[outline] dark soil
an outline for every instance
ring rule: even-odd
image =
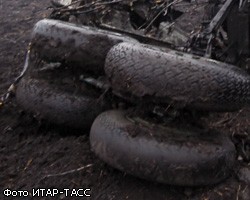
[[[32,191],[33,188],[56,188],[60,190],[67,188],[91,188],[92,199],[109,199],[107,200],[116,199],[120,200],[127,199],[152,199],[183,200],[187,199],[198,200],[229,200],[233,199],[238,200],[250,200],[250,166],[243,169],[240,177],[246,181],[239,180],[237,173],[238,166],[231,177],[224,182],[215,186],[203,188],[193,188],[175,187],[153,183],[138,179],[118,171],[108,166],[97,158],[90,150],[88,131],[67,129],[49,124],[45,122],[38,121],[32,116],[23,112],[21,108],[16,105],[15,98],[11,98],[10,102],[0,107],[0,199],[50,199],[49,197],[25,197],[21,198],[7,197],[3,197],[3,189],[8,188],[14,190],[25,190]],[[49,0],[25,0],[27,1],[10,0],[4,1],[0,0],[0,94],[4,93],[20,72],[24,62],[25,54],[29,40],[31,30],[35,22],[47,16],[50,12],[47,8],[49,4]],[[239,112],[210,115],[206,121],[213,127],[231,136],[236,145],[239,155],[239,166],[247,165],[248,156],[250,156],[249,150],[250,132],[250,109],[245,109]],[[74,196],[70,197],[59,195],[51,199],[78,199]],[[69,173],[63,173],[71,170],[75,170]]]

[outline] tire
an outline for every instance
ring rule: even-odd
[[[181,130],[164,127],[136,122],[127,118],[126,113],[122,111],[113,110],[104,112],[96,118],[91,128],[90,135],[90,141],[92,149],[98,157],[107,163],[111,166],[134,176],[149,180],[173,185],[186,186],[198,186],[216,184],[229,176],[236,160],[236,153],[233,143],[225,136],[216,132],[207,132],[203,130],[196,131],[188,130]]]
[[[38,79],[29,77],[24,77],[19,83],[17,87],[16,94],[17,103],[25,110],[32,113],[36,115],[40,118],[45,119],[53,123],[67,126],[75,128],[89,129],[95,118],[99,114],[106,109],[109,108],[107,102],[100,102],[98,99],[99,95],[95,92],[87,89],[87,88],[81,91],[81,94],[75,94],[73,89],[66,91],[59,87],[51,81],[46,80],[42,79]]]
[[[97,74],[104,73],[104,64],[106,55],[112,46],[121,42],[127,41],[128,42],[136,42],[136,40],[117,33],[102,30],[95,28],[84,26],[77,26],[73,24],[56,20],[45,19],[38,22],[35,26],[33,30],[31,42],[32,46],[32,53],[40,58],[50,62],[64,62],[70,65],[76,65],[83,68],[85,71],[89,71],[93,72]]]
[[[105,71],[110,80],[115,93],[129,96],[159,103],[169,103],[181,107],[188,107],[194,109],[207,111],[231,111],[236,110],[250,103],[250,76],[243,71],[234,66],[222,63],[209,59],[201,58],[179,53],[172,51],[166,53],[143,45],[126,43],[120,43],[112,48],[107,55],[105,63]]]

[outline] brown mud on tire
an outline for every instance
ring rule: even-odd
[[[35,114],[40,118],[42,118],[52,122],[52,123],[64,125],[69,126],[76,128],[81,128],[88,129],[97,115],[107,108],[107,104],[104,102],[99,102],[97,94],[89,95],[90,93],[87,89],[80,94],[74,94],[74,91],[70,92],[59,89],[57,85],[51,83],[51,81],[41,79],[37,79],[29,77],[24,77],[18,85],[16,93],[16,98],[19,105],[24,109]]]
[[[158,103],[169,103],[183,107],[188,107],[193,109],[211,111],[229,111],[236,110],[250,103],[250,76],[245,72],[234,66],[209,59],[201,58],[197,56],[192,56],[176,52],[176,54],[163,52],[155,49],[149,48],[145,45],[126,43],[120,43],[112,48],[108,53],[105,64],[105,71],[112,84],[113,90],[117,93],[125,94],[123,96],[129,95],[146,100],[152,101]]]
[[[127,112],[115,110],[104,112],[96,118],[92,126],[90,134],[90,142],[93,150],[100,158],[113,167],[132,175],[145,179],[167,184],[183,186],[192,186],[211,185],[219,182],[230,176],[236,160],[236,152],[233,144],[229,138],[218,132],[203,130],[181,130],[177,128],[171,128],[135,122],[125,116]]]
[[[34,52],[42,59],[53,62],[65,62],[68,64],[73,64],[79,66],[81,66],[84,70],[93,72],[97,74],[104,71],[104,66],[105,58],[110,48],[117,44],[121,42],[136,42],[136,40],[114,32],[106,31],[96,28],[84,26],[78,26],[74,24],[56,20],[45,19],[36,23],[36,24],[33,30],[31,42],[32,46],[32,51]]]

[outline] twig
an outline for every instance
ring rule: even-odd
[[[49,174],[43,177],[41,180],[51,177],[54,177],[61,176],[73,173],[78,172],[85,169],[89,168],[93,166],[93,164],[88,164],[88,165],[75,169],[60,173],[56,174]]]
[[[168,4],[155,16],[145,29],[147,30],[159,16],[167,9],[174,4],[177,3],[181,2],[183,0],[176,0]]]
[[[30,42],[28,49],[26,57],[25,62],[23,69],[21,73],[14,81],[9,87],[7,91],[8,92],[6,92],[2,95],[0,97],[0,107],[7,101],[11,93],[13,93],[15,91],[15,87],[24,75],[26,72],[28,68],[29,64],[29,59],[31,48],[31,44]]]
[[[239,200],[239,194],[241,187],[240,183],[239,185],[236,196],[236,200]]]
[[[99,3],[96,4],[98,5],[108,5],[118,3],[124,1],[122,0],[114,0],[112,1],[105,2]]]
[[[230,123],[234,120],[241,114],[243,110],[242,109],[238,111],[237,114],[231,117],[225,118],[227,119],[221,119],[223,120],[219,121],[212,126],[215,127],[221,127],[219,126],[226,123]]]
[[[104,6],[100,6],[98,7],[84,11],[76,12],[73,14],[79,14],[77,15],[82,14],[88,13],[98,10],[103,9],[106,7]]]

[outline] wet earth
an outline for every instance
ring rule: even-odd
[[[108,166],[100,160],[91,152],[88,135],[88,131],[78,130],[60,127],[41,121],[37,121],[34,116],[26,113],[16,104],[15,98],[11,98],[8,103],[0,106],[0,199],[84,199],[83,197],[79,198],[74,195],[70,197],[66,192],[54,197],[46,197],[40,194],[32,197],[32,189],[45,188],[55,188],[61,191],[64,189],[91,189],[91,199],[104,199],[102,200],[123,199],[154,199],[183,200],[187,199],[196,200],[220,200],[225,199],[248,200],[250,196],[250,167],[248,164],[250,133],[250,109],[245,109],[234,113],[210,114],[207,120],[210,126],[230,136],[237,147],[239,164],[230,178],[218,185],[202,188],[196,188],[176,187],[154,183],[138,179],[118,171]],[[30,37],[31,30],[35,22],[48,16],[50,12],[48,8],[49,4],[49,0],[40,1],[38,0],[30,0],[22,1],[12,0],[4,1],[0,0],[0,94],[4,93],[15,78],[21,73],[27,47]],[[7,197],[3,195],[3,189],[30,191],[30,197]]]

